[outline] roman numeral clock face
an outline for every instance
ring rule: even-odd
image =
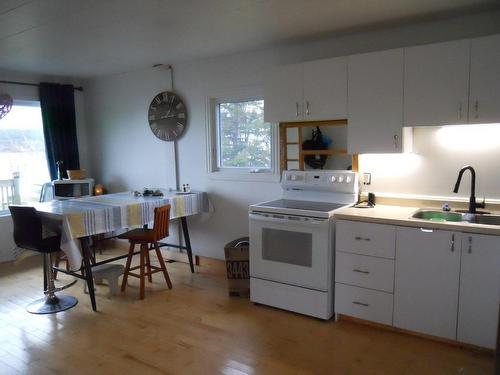
[[[162,92],[154,97],[149,107],[148,118],[150,128],[157,138],[167,141],[172,141],[178,138],[184,132],[187,122],[187,111],[184,103],[177,95],[171,92]]]

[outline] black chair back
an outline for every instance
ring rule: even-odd
[[[51,249],[43,238],[42,235],[42,222],[38,213],[34,207],[10,205],[9,208],[14,226],[14,241],[18,247],[45,253],[56,251],[57,249]]]

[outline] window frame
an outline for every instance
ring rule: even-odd
[[[220,167],[221,154],[220,145],[220,139],[219,114],[218,106],[222,103],[234,103],[258,100],[265,100],[264,96],[261,89],[251,88],[246,88],[235,91],[220,93],[217,95],[210,95],[206,97],[207,115],[207,171],[210,178],[230,180],[243,180],[266,181],[274,182],[279,181],[279,133],[278,124],[274,123],[270,123],[271,127],[271,168],[226,167]]]

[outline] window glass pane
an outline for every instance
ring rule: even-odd
[[[219,103],[218,108],[219,159],[219,167],[224,168],[248,168],[271,169],[271,145],[272,131],[271,124],[264,122],[264,100],[253,100],[251,101]]]
[[[25,203],[38,201],[42,183],[50,181],[46,157],[41,112],[39,102],[32,105],[14,105],[10,113],[0,120],[0,190],[0,210],[6,210],[9,203]]]

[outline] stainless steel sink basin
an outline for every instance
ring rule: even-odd
[[[477,224],[492,225],[496,225],[500,226],[500,215],[488,214],[481,213],[475,214],[464,213],[455,211],[451,212],[435,210],[430,210],[422,209],[415,212],[412,216],[412,218],[420,219],[439,222],[467,222]]]
[[[412,218],[414,218],[426,220],[444,222],[442,221],[457,222],[466,221],[466,215],[461,213],[433,210],[419,210],[412,215]]]
[[[468,219],[469,222],[478,224],[493,225],[500,225],[500,215],[474,215],[469,221]]]

